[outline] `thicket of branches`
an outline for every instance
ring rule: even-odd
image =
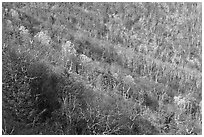
[[[3,3],[2,19],[3,17],[2,29],[3,33],[2,51],[2,134],[83,134],[87,135],[98,134],[119,134],[123,135],[148,134],[202,134],[201,104],[202,100],[202,81],[201,24],[201,3]]]

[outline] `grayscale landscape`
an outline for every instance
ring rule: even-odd
[[[58,3],[50,2],[39,3],[2,2],[2,135],[9,135],[202,135],[202,129],[202,15],[202,3],[183,3],[173,2],[169,3],[109,2],[89,2]]]

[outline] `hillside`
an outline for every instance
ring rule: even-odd
[[[2,5],[2,111],[2,134],[27,135],[107,135],[202,135],[202,129],[202,15],[202,3],[130,3],[126,2],[120,3],[86,3],[82,2],[74,3],[4,3]]]

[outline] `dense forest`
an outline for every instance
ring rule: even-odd
[[[202,129],[202,16],[202,3],[173,3],[103,2],[85,2],[61,3],[47,2],[39,3],[2,2],[2,134],[7,135],[119,135],[202,135]]]

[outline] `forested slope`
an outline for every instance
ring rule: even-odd
[[[145,134],[152,135],[175,135],[202,134],[202,113],[201,109],[202,101],[202,21],[201,13],[202,3],[92,3],[80,3],[2,3],[2,72],[2,134],[27,134],[88,135],[141,135]]]

